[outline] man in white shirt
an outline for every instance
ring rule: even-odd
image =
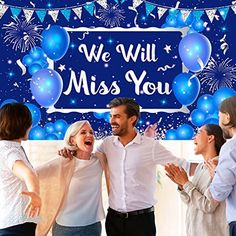
[[[137,102],[130,98],[114,98],[109,104],[110,110],[110,122],[112,129],[113,136],[110,136],[104,139],[100,146],[98,146],[97,151],[106,154],[110,175],[110,180],[109,207],[106,219],[106,232],[108,236],[152,236],[156,235],[154,212],[156,184],[156,165],[160,164],[164,165],[171,162],[182,166],[187,163],[183,160],[177,158],[156,140],[145,136],[141,136],[135,127],[140,115],[140,108]]]

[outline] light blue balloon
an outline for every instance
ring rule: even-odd
[[[47,134],[45,138],[47,140],[58,140],[58,139],[57,135],[52,133],[53,134]]]
[[[215,104],[218,109],[219,109],[221,102],[227,98],[231,97],[232,96],[236,95],[235,89],[234,91],[232,88],[221,88],[219,89],[214,93],[213,98]]]
[[[192,34],[188,34],[180,41],[179,46],[179,52],[181,59],[184,64],[190,71],[197,72],[201,71],[206,65],[210,58],[212,49],[211,44],[207,37],[201,34],[197,33],[190,33]]]
[[[63,86],[63,81],[60,75],[55,71],[51,69],[42,69],[37,72],[32,76],[32,80],[30,81],[30,85],[31,91],[37,102],[39,104],[44,107],[49,107],[55,104],[58,100],[59,99],[62,92]]]
[[[31,56],[27,54],[27,55],[24,56],[22,60],[22,63],[26,66],[28,67],[29,66],[33,63],[33,60]]]
[[[217,109],[216,105],[215,105],[213,100],[213,96],[208,94],[204,94],[206,95],[203,95],[198,99],[197,104],[197,108],[202,111],[206,113],[207,114],[213,114]]]
[[[38,64],[34,63],[30,65],[28,71],[31,75],[35,74],[37,72],[42,69],[42,66]]]
[[[190,116],[190,120],[192,124],[198,127],[202,126],[204,124],[204,120],[205,122],[207,115],[206,117],[206,113],[198,109],[194,109],[191,113]]]
[[[66,53],[68,49],[70,41],[69,35],[67,31],[62,27],[58,25],[53,25],[46,29],[42,32],[42,36],[43,38],[41,42],[41,46],[49,58],[55,61],[57,61],[61,59]]]
[[[105,121],[105,122],[109,123],[110,121],[110,112],[105,112],[103,118]]]
[[[184,125],[179,126],[176,131],[178,141],[179,140],[190,140],[192,139],[194,135],[194,131],[192,127],[191,126],[187,124],[182,124]]]
[[[5,104],[12,103],[18,103],[18,101],[14,99],[7,99],[3,101],[0,107],[1,109]]]
[[[46,124],[45,123],[44,129],[46,133],[50,134],[54,132],[55,131],[54,126],[55,125],[51,122],[50,122]]]
[[[98,119],[102,119],[104,115],[104,113],[102,112],[93,112],[94,117]]]
[[[45,138],[45,133],[44,129],[39,126],[36,126],[32,128],[29,133],[29,140],[44,140]]]
[[[181,73],[175,77],[172,83],[172,86],[173,92],[177,100],[183,105],[189,106],[190,105],[195,101],[200,91],[200,83],[197,77],[196,76],[192,77],[194,75],[191,73]],[[191,77],[191,81],[190,79]]]
[[[214,124],[218,125],[219,123],[219,119],[213,118],[209,118],[205,120],[204,123],[205,124]]]
[[[32,61],[36,61],[43,58],[45,53],[44,53],[43,49],[37,46],[37,47],[31,49],[30,54],[29,52],[30,57],[34,60]]]
[[[42,59],[41,59],[37,61],[34,61],[34,64],[38,64],[39,65],[43,68],[48,68],[49,64],[47,61],[48,60]]]
[[[168,132],[165,133],[165,140],[176,140],[177,138],[176,130],[174,129],[170,129],[166,131]]]
[[[62,119],[57,120],[54,124],[54,127],[55,131],[60,132],[61,132],[65,133],[68,127],[68,123],[64,120]]]
[[[58,140],[63,140],[64,138],[65,133],[63,132],[56,132],[58,133],[53,133],[57,136]]]
[[[31,112],[32,120],[32,127],[36,126],[39,122],[41,118],[41,113],[39,108],[33,104],[29,103],[25,103],[24,105],[26,105],[30,111]]]

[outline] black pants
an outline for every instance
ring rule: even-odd
[[[229,236],[236,236],[236,221],[234,221],[230,223],[229,226]]]
[[[108,211],[105,224],[107,236],[155,236],[156,234],[155,219],[154,212],[146,213],[138,215],[130,216],[128,218],[122,217],[113,213]]]
[[[0,236],[35,236],[35,234],[36,224],[34,223],[23,223],[25,224],[21,224],[17,225],[2,229],[0,229]]]

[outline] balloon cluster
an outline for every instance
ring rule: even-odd
[[[110,112],[99,112],[101,113],[97,112],[93,112],[94,117],[98,119],[104,119],[105,122],[109,123],[110,121]]]
[[[63,140],[64,138],[65,133],[68,127],[68,123],[64,120],[63,119],[59,119],[54,123],[50,122],[46,124],[43,128],[39,126],[36,126],[31,129],[29,135],[29,140]]]
[[[165,140],[191,140],[193,138],[194,134],[194,130],[191,125],[186,124],[182,124],[176,129],[169,129],[165,134]]]
[[[48,68],[47,56],[44,52],[42,48],[38,47],[34,47],[36,48],[32,48],[30,52],[23,57],[22,61],[24,65],[28,67],[28,72],[32,75],[38,71],[44,68]]]
[[[219,88],[213,95],[205,94],[198,98],[197,103],[197,108],[192,111],[190,115],[190,120],[192,124],[198,127],[202,126],[202,125],[211,123],[216,124],[220,123],[219,122],[218,115],[220,103],[225,99],[232,96],[236,94],[236,93],[233,89],[229,88]]]
[[[44,107],[49,107],[54,105],[58,100],[62,92],[63,86],[63,81],[60,75],[55,70],[51,69],[47,69],[49,65],[46,58],[56,61],[60,60],[66,53],[68,49],[70,41],[69,35],[67,31],[62,27],[57,25],[53,25],[46,29],[42,32],[42,36],[41,47],[36,47],[31,50],[29,54],[25,55],[22,61],[25,66],[29,67],[29,72],[32,76],[30,83],[31,92],[38,104]]]
[[[195,12],[191,12],[185,20],[181,12],[182,11],[180,11],[176,9],[172,9],[168,11],[170,12],[166,18],[165,22],[162,26],[162,28],[172,27],[177,28],[189,27],[189,29],[188,33],[201,32],[204,30],[207,24],[208,23],[204,22],[201,18],[201,15],[199,15]]]

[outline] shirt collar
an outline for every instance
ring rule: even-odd
[[[9,145],[15,147],[21,147],[21,143],[19,142],[8,140],[0,140],[0,145],[9,146]]]
[[[132,140],[125,146],[133,144],[134,143],[140,144],[142,140],[142,136],[141,135],[135,127],[136,135],[133,140]],[[119,145],[120,143],[119,138],[118,136],[114,136],[113,144],[114,142],[114,144]]]

